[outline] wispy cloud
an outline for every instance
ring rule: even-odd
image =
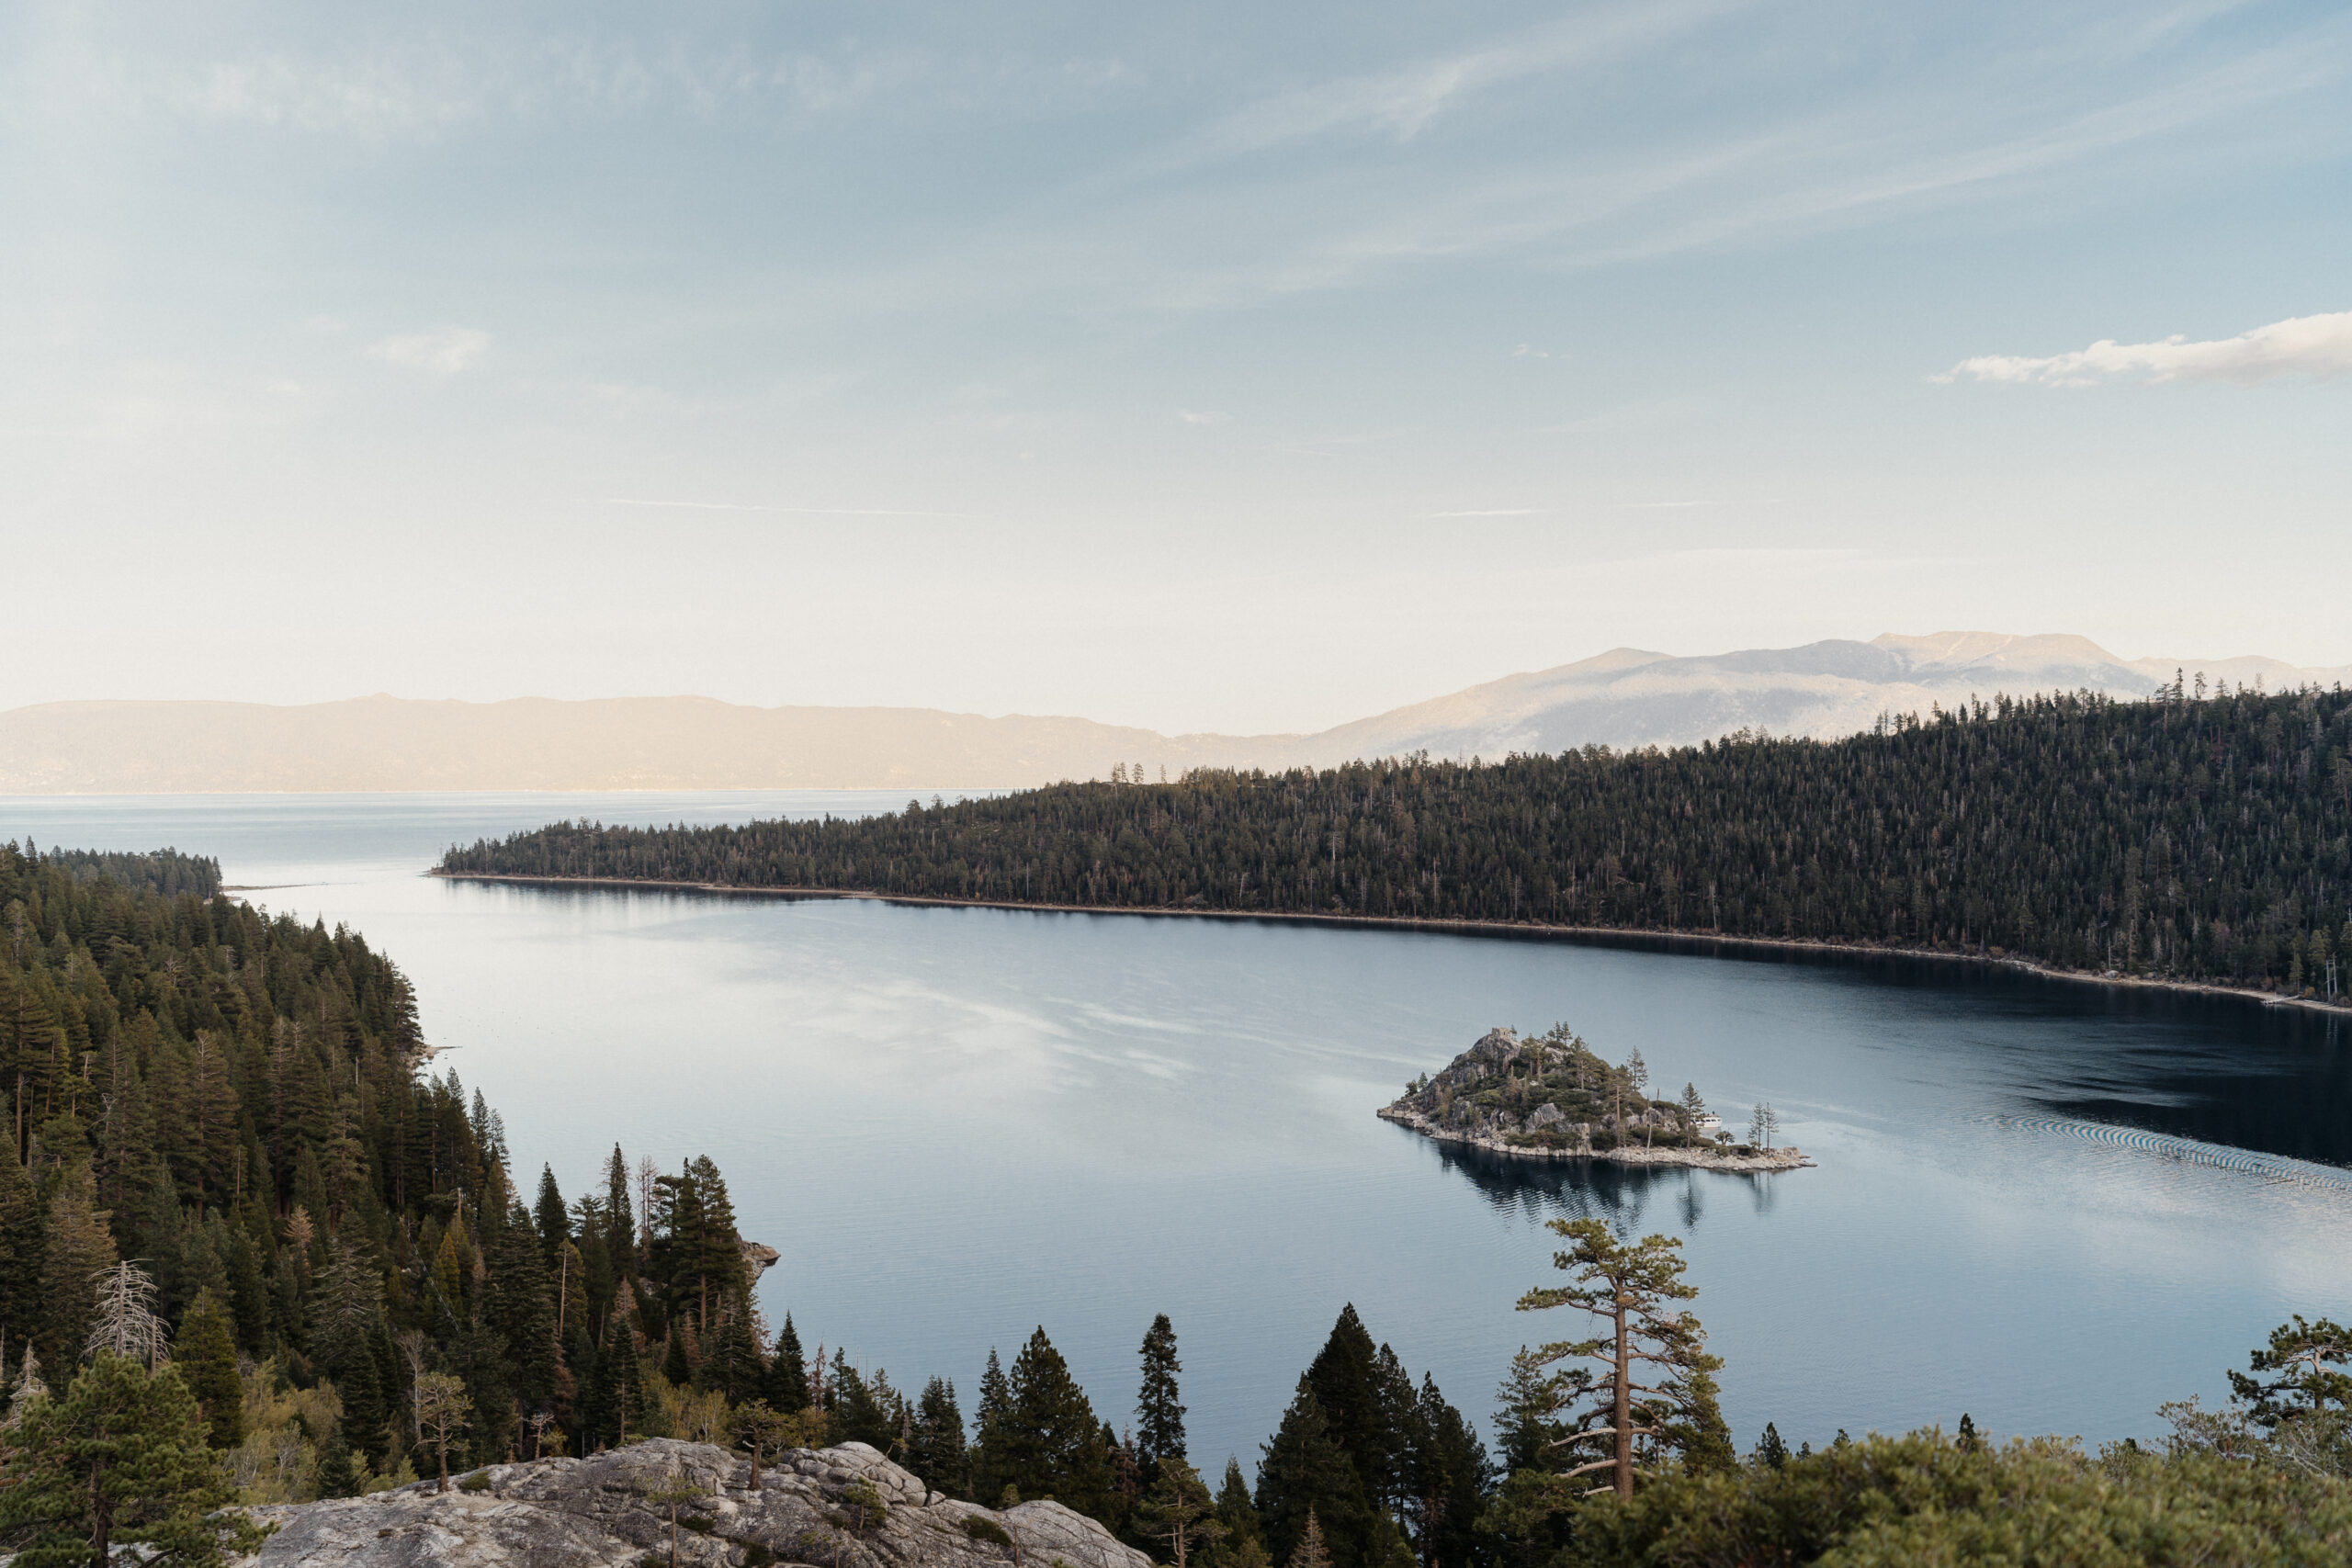
[[[1431,520],[1521,516],[1533,515],[1545,509],[1521,507],[1431,512],[1426,515]]]
[[[1178,410],[1177,418],[1182,423],[1194,425],[1212,425],[1228,423],[1232,417],[1229,413],[1219,411],[1200,411]]]
[[[388,336],[368,346],[368,355],[395,366],[446,376],[464,371],[476,363],[489,347],[490,334],[475,329],[449,327],[424,333]]]
[[[964,518],[978,514],[964,512],[909,509],[801,506],[665,499],[614,498],[605,498],[606,505],[643,508],[824,516],[852,516]]]
[[[1591,65],[1662,41],[1743,6],[1747,0],[1647,0],[1577,17],[1478,48],[1439,55],[1385,71],[1341,78],[1275,96],[1224,118],[1193,144],[1193,153],[1207,156],[1255,152],[1332,133],[1373,134],[1400,141],[1413,140],[1455,102],[1513,82],[1577,65]]]
[[[2078,387],[2113,379],[2142,378],[2154,382],[2221,381],[2247,386],[2290,376],[2325,377],[2352,372],[2352,310],[2285,319],[2230,338],[2192,342],[2179,334],[2161,341],[2127,344],[2104,339],[2085,349],[2050,356],[1984,355],[1967,358],[1934,380],[1946,383],[1965,376],[1979,381]]]

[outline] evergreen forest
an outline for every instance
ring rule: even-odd
[[[1828,742],[1743,733],[1696,747],[1621,752],[1600,748],[1464,764],[1414,758],[1278,773],[1196,771],[1178,781],[1072,784],[854,820],[760,821],[739,827],[644,829],[568,822],[449,851],[439,869],[452,874],[619,879],[1054,906],[1676,932],[2016,955],[2066,968],[2229,983],[2299,994],[2344,993],[2352,934],[2352,696],[2341,692],[2204,691],[2202,682],[2130,703],[2086,694],[1979,703]]]

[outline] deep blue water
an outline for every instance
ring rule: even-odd
[[[1106,1416],[1127,1418],[1138,1341],[1155,1311],[1176,1320],[1196,1461],[1250,1461],[1343,1302],[1482,1421],[1513,1348],[1571,1330],[1510,1309],[1550,1269],[1545,1218],[1585,1213],[1682,1235],[1743,1444],[1770,1418],[1791,1442],[1973,1417],[1996,1432],[2151,1435],[2161,1400],[2224,1391],[2222,1373],[2285,1314],[2352,1311],[2352,1063],[2330,1021],[2301,1013],[1892,960],[1824,962],[1288,925],[451,884],[420,874],[447,843],[573,815],[657,822],[895,808],[903,792],[855,794],[0,798],[0,832],[51,844],[213,852],[256,902],[352,924],[407,969],[441,1060],[500,1108],[525,1182],[547,1161],[576,1194],[615,1142],[668,1163],[708,1152],[728,1175],[746,1233],[781,1248],[763,1305],[903,1385],[942,1371],[969,1397],[985,1357],[1045,1324]],[[1661,1084],[1692,1082],[1726,1114],[1768,1099],[1820,1168],[1766,1179],[1509,1164],[1453,1155],[1373,1118],[1373,1110],[1498,1022],[1537,1030],[1565,1020],[1612,1059],[1638,1046]]]

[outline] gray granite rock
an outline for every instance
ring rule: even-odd
[[[1149,1558],[1121,1544],[1100,1524],[1052,1502],[1025,1503],[1001,1513],[932,1493],[914,1476],[864,1443],[785,1453],[763,1469],[758,1489],[752,1489],[748,1460],[716,1447],[657,1438],[592,1457],[492,1466],[455,1480],[449,1494],[435,1495],[431,1481],[369,1497],[254,1509],[255,1517],[278,1528],[248,1568],[328,1564],[342,1568],[626,1568],[652,1552],[667,1562],[672,1529],[668,1508],[649,1501],[648,1493],[679,1481],[702,1489],[699,1498],[678,1505],[678,1562],[700,1568],[738,1568],[753,1560],[842,1568],[1149,1568]],[[881,1519],[844,1495],[862,1483],[882,1505]]]

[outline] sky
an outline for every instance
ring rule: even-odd
[[[1625,644],[1681,654],[1951,628],[2086,634],[2121,655],[2352,660],[2352,13],[2330,4],[1745,4],[945,5],[20,4],[0,19],[0,708],[63,698],[654,695],[1080,715],[1173,731],[1306,729]]]

